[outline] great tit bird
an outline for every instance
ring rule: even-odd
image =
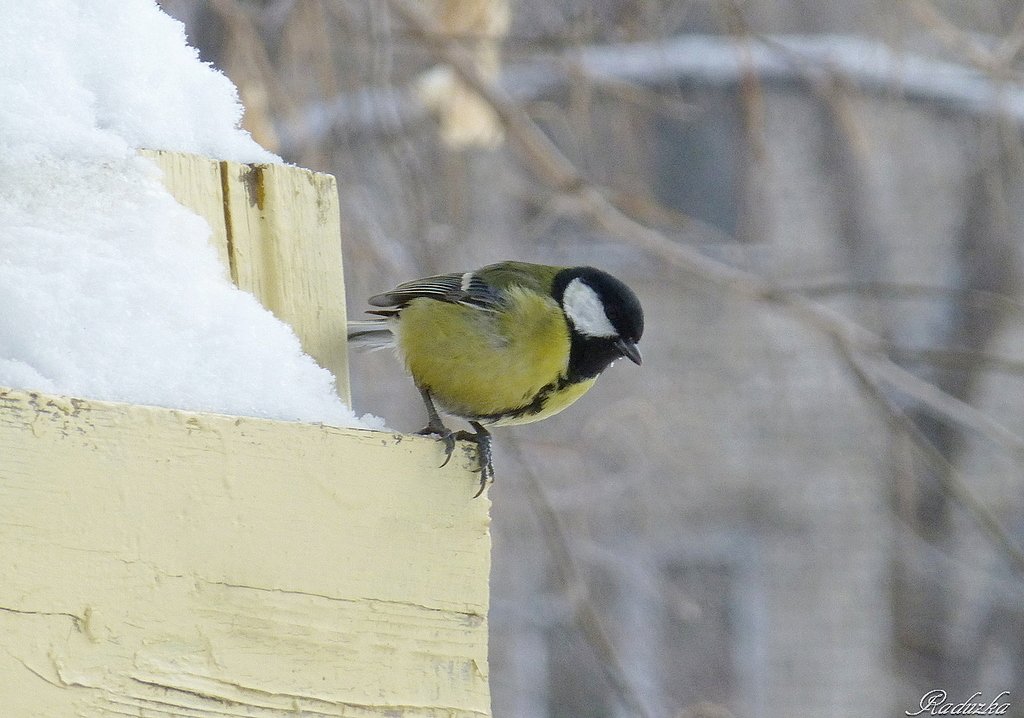
[[[593,267],[562,267],[507,261],[469,272],[439,275],[403,283],[391,291],[369,298],[378,319],[349,323],[348,339],[364,344],[395,347],[423,398],[429,424],[419,433],[437,435],[445,442],[447,463],[459,438],[477,443],[480,463],[480,494],[493,475],[490,432],[484,427],[529,423],[555,415],[577,400],[594,384],[598,375],[621,356],[641,365],[641,355],[636,345],[643,333],[643,313],[638,298],[623,282]],[[467,420],[476,433],[451,431],[443,424],[438,410]]]

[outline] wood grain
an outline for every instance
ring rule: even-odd
[[[488,500],[470,498],[477,487],[472,455],[462,454],[441,470],[442,448],[432,439],[331,427],[202,414],[0,390],[0,633],[0,700],[5,716],[284,716],[489,716],[486,653],[489,555]]]

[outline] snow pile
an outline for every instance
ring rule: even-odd
[[[186,151],[244,162],[280,161],[237,127],[242,112],[233,85],[222,75],[204,64],[186,43],[183,27],[158,9],[153,0],[36,0],[24,3],[0,3],[0,250],[0,385],[110,400],[282,419],[358,425],[358,421],[334,394],[334,378],[302,352],[294,333],[228,280],[209,242],[206,222],[176,203],[163,188],[157,168],[134,153],[140,147]]]

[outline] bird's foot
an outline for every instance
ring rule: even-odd
[[[470,421],[470,425],[474,428],[476,432],[461,431],[454,434],[455,438],[474,442],[477,446],[480,469],[480,484],[479,489],[473,498],[479,497],[483,492],[488,482],[493,482],[494,476],[492,446],[492,438],[490,432],[479,423]]]
[[[473,498],[479,497],[488,483],[494,480],[494,474],[492,458],[492,440],[490,432],[477,422],[470,422],[475,432],[465,431],[453,432],[442,424],[430,424],[415,433],[419,435],[436,436],[445,446],[445,459],[440,467],[446,466],[449,462],[455,449],[457,440],[467,440],[476,444],[479,458],[480,486]]]
[[[432,423],[415,433],[419,435],[436,436],[444,444],[446,457],[444,461],[440,466],[445,467],[449,462],[454,451],[456,444],[457,435],[442,424],[434,424]]]

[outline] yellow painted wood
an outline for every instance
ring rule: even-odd
[[[460,452],[441,470],[442,448],[434,439],[89,401],[0,389],[0,704],[4,718],[145,716],[149,718],[307,715],[311,716],[467,718],[489,715],[486,654],[489,556],[488,500],[474,499],[477,477],[471,457]]]
[[[346,332],[346,315],[340,233],[339,205],[335,180],[332,176],[285,165],[244,165],[221,162],[233,280],[239,287],[252,293],[281,320],[292,326],[302,341],[304,350],[338,377],[339,394],[349,402]]]
[[[490,715],[487,677],[488,501],[474,498],[479,474],[468,444],[442,469],[443,450],[435,439],[91,401],[0,388],[0,713],[4,718],[136,716],[140,718],[313,715],[317,716],[465,718]],[[212,240],[233,280],[295,329],[306,351],[337,376],[339,394],[349,400],[338,198],[333,178],[293,167],[241,165],[176,153],[145,151],[161,169],[170,192],[211,224]]]
[[[230,263],[220,162],[197,155],[159,150],[141,150],[140,154],[154,161],[163,173],[164,185],[176,200],[203,218],[210,225],[211,233],[210,242],[215,247],[225,269],[229,271]]]
[[[145,150],[142,154],[157,163],[164,173],[164,183],[175,198],[207,220],[212,230],[211,239],[236,285],[256,296],[276,317],[290,325],[300,339],[304,351],[335,375],[338,394],[347,403],[351,404],[346,345],[346,313],[337,186],[333,176],[282,164],[246,165],[180,153]]]

